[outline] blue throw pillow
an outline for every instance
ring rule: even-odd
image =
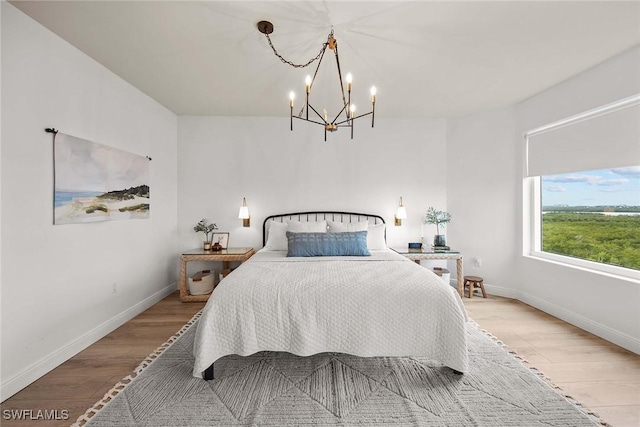
[[[322,233],[318,232],[304,233],[298,233],[287,231],[286,234],[288,241],[288,257],[338,256],[370,256],[367,246],[367,231],[332,233]]]

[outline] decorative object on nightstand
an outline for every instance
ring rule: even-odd
[[[203,232],[205,235],[205,240],[203,243],[203,250],[211,250],[212,242],[209,238],[209,234],[213,234],[211,233],[219,227],[214,223],[209,223],[207,219],[203,218],[198,222],[196,226],[193,228],[195,232]]]
[[[440,234],[440,226],[444,229],[445,225],[451,221],[451,216],[448,212],[444,211],[437,210],[430,206],[425,216],[424,223],[429,224],[435,224],[437,229],[437,233],[434,237],[433,247],[435,249],[450,250],[446,245],[446,237],[444,234]]]
[[[215,246],[217,251],[224,249],[227,249],[229,244],[229,233],[227,232],[219,232],[217,233],[213,233],[212,236],[212,243],[213,245],[212,250]]]
[[[482,293],[483,298],[488,298],[483,284],[483,278],[476,276],[464,276],[464,288],[469,290],[468,298],[472,298],[475,289],[480,289]]]

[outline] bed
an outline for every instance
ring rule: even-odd
[[[429,270],[387,248],[385,221],[378,215],[343,212],[303,212],[270,216],[263,223],[263,248],[220,282],[209,299],[199,320],[194,347],[195,362],[192,376],[208,379],[214,379],[214,361],[231,354],[246,356],[262,351],[282,351],[304,356],[326,352],[345,353],[362,357],[385,356],[421,356],[436,360],[460,374],[469,371],[465,330],[466,312],[456,289],[446,284]],[[323,248],[319,256],[293,256],[300,247],[308,249],[307,240],[347,239],[359,245],[355,255],[351,249],[326,256]]]

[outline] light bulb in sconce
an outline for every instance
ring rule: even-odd
[[[400,199],[399,206],[397,207],[397,211],[394,218],[395,220],[395,225],[397,226],[401,226],[402,224],[402,220],[407,218],[407,212],[405,207],[403,204],[402,196]]]
[[[243,220],[243,227],[250,227],[250,217],[248,207],[246,203],[246,198],[243,197],[243,201],[242,205],[239,210],[238,218]]]

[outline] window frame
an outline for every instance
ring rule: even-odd
[[[525,180],[525,196],[528,202],[526,203],[524,227],[525,231],[524,247],[523,256],[530,258],[540,260],[595,273],[602,274],[612,277],[633,281],[640,284],[640,271],[632,269],[608,264],[600,263],[579,258],[542,251],[542,220],[541,197],[541,181],[540,177],[527,177]]]

